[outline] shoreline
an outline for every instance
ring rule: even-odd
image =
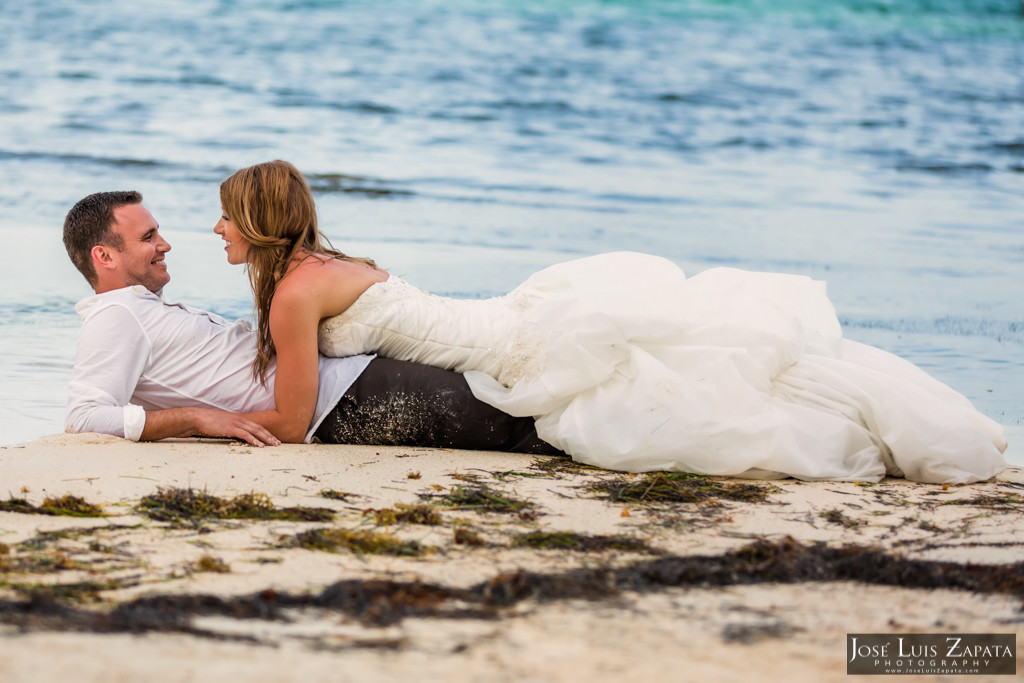
[[[1019,633],[1022,614],[1021,564],[1024,469],[1015,466],[987,483],[945,486],[886,479],[879,483],[773,481],[621,474],[581,466],[565,458],[400,447],[296,445],[259,449],[226,440],[188,439],[142,444],[91,434],[64,434],[0,450],[0,499],[35,506],[68,495],[102,508],[103,518],[0,512],[0,680],[29,681],[74,674],[78,680],[109,680],[112,674],[168,681],[243,675],[253,680],[397,680],[414,676],[452,680],[609,680],[622,677],[741,679],[745,671],[770,680],[845,680],[845,633]],[[301,514],[306,518],[192,517],[152,507],[162,491],[167,506],[205,495],[223,502],[244,499],[264,515]],[[848,569],[850,556],[863,557],[860,568]]]

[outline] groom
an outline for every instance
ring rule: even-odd
[[[72,208],[65,219],[63,239],[70,258],[96,293],[75,305],[83,321],[79,336],[66,413],[66,430],[99,432],[136,440],[156,440],[169,437],[199,435],[237,438],[254,445],[276,445],[281,442],[260,424],[260,413],[274,408],[273,382],[275,366],[272,362],[265,386],[254,379],[251,368],[257,347],[257,335],[243,320],[232,323],[216,315],[163,300],[162,289],[170,280],[164,256],[171,249],[138,192],[102,192],[85,197]],[[475,399],[461,374],[420,364],[366,356],[328,358],[320,356],[319,395],[305,441],[386,445],[404,445],[551,454],[560,452],[538,438],[531,418],[515,418]]]

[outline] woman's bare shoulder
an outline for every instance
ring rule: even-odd
[[[279,283],[273,299],[279,303],[304,301],[308,304],[315,300],[319,300],[324,315],[332,315],[345,309],[363,292],[373,284],[388,279],[388,272],[360,263],[329,258],[318,255],[309,255],[292,266],[288,273]]]
[[[279,284],[278,289],[282,287],[306,287],[320,285],[336,286],[350,281],[359,282],[374,282],[387,279],[387,272],[359,263],[317,255],[307,255],[293,263]]]

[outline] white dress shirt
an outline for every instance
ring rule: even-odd
[[[164,301],[162,297],[138,285],[91,296],[76,304],[76,310],[84,321],[79,335],[66,412],[66,430],[98,432],[138,440],[145,426],[145,411],[184,407],[204,407],[233,412],[250,412],[274,409],[273,381],[277,365],[273,360],[268,369],[266,387],[252,378],[252,362],[256,355],[257,335],[246,321],[229,322],[217,315]],[[341,358],[320,357],[319,388],[314,418],[305,437],[308,442],[316,428],[373,358],[364,355]]]

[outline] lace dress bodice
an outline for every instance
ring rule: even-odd
[[[481,300],[465,300],[442,297],[425,292],[392,275],[388,280],[371,285],[345,313],[323,320],[319,328],[318,342],[321,353],[327,356],[344,356],[375,352],[385,357],[417,362],[460,372],[481,371],[508,386],[523,376],[530,359],[536,358],[527,341],[523,314],[528,305],[527,297],[515,294]]]

